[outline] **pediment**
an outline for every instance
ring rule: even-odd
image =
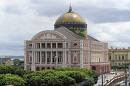
[[[56,31],[44,31],[40,32],[33,37],[32,40],[38,40],[51,39],[66,39],[66,37],[62,34]]]

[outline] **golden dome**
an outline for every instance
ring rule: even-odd
[[[73,12],[71,7],[70,5],[69,11],[61,16],[57,19],[54,25],[55,30],[56,29],[63,26],[70,30],[71,31],[83,37],[86,37],[87,27],[87,25],[84,19],[77,13]]]
[[[57,19],[55,24],[69,23],[73,23],[82,24],[86,24],[85,20],[81,18],[82,17],[78,14],[74,12],[69,12],[65,13],[65,14],[61,16]]]

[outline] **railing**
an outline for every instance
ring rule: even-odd
[[[125,78],[126,76],[124,72],[123,74],[121,74],[112,78],[110,81],[106,82],[104,86],[112,86],[113,83],[117,81],[118,82]]]

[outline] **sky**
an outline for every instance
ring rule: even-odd
[[[0,55],[24,55],[24,44],[25,40],[29,40],[30,39],[37,33],[44,30],[51,30],[55,29],[53,27],[55,22],[58,17],[68,11],[69,6],[71,1],[71,4],[74,11],[78,13],[85,19],[88,26],[87,31],[88,29],[88,34],[102,41],[110,43],[109,44],[109,46],[117,47],[121,48],[126,47],[126,48],[130,46],[130,0],[0,0]]]

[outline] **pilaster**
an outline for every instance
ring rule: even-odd
[[[83,68],[83,40],[80,40],[80,68]]]

